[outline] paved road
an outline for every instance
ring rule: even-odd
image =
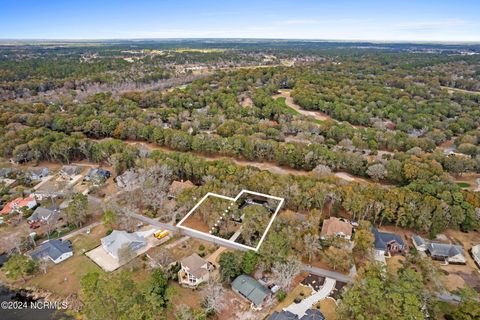
[[[84,233],[89,229],[91,229],[103,223],[102,221],[98,221],[91,224],[76,230],[60,238],[63,240],[67,240],[79,234]]]
[[[303,271],[305,271],[315,275],[326,277],[334,279],[338,281],[347,283],[352,281],[353,279],[350,277],[346,275],[336,272],[316,267],[304,264],[303,267]]]
[[[148,224],[167,230],[174,232],[178,232],[179,230],[176,226],[169,224],[160,222],[160,221],[147,217],[142,215],[127,211],[124,213],[136,219]]]

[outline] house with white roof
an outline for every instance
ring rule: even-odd
[[[145,238],[135,233],[130,233],[123,231],[114,230],[111,234],[101,239],[102,246],[107,253],[116,260],[119,260],[119,256],[120,252],[123,248],[128,247],[134,252],[142,248],[148,244]]]

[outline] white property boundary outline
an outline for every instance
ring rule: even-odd
[[[218,239],[222,241],[225,241],[234,245],[258,252],[258,251],[274,221],[284,202],[284,198],[269,195],[248,190],[243,189],[235,198],[228,197],[223,195],[220,195],[215,193],[209,192],[186,214],[186,216],[177,223],[176,227],[187,230],[214,239]],[[251,194],[268,198],[280,201],[271,218],[259,242],[255,248],[213,235],[181,225],[209,196],[215,197],[235,202],[244,194]]]

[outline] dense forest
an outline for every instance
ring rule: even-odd
[[[395,44],[270,40],[199,40],[11,43],[0,44],[0,160],[6,167],[44,165],[48,162],[67,164],[83,160],[109,168],[115,178],[132,178],[138,189],[123,191],[112,182],[109,191],[97,185],[93,195],[104,198],[99,218],[110,234],[115,229],[135,230],[130,216],[125,215],[120,206],[167,223],[178,222],[208,191],[234,197],[244,188],[286,199],[258,253],[229,251],[218,255],[220,281],[225,285],[242,273],[252,275],[259,270],[275,273],[290,263],[296,271],[318,258],[334,271],[348,273],[354,265],[359,273],[341,294],[336,311],[340,320],[358,318],[399,319],[450,314],[456,320],[476,309],[477,295],[467,290],[457,292],[464,300],[448,311],[440,310],[437,267],[413,249],[405,254],[396,272],[387,272],[369,256],[374,243],[372,227],[402,228],[430,238],[455,229],[467,233],[480,230],[480,45]],[[137,283],[134,268],[110,274],[88,273],[81,279],[82,312],[92,319],[133,313],[142,319],[153,319],[171,307],[173,296],[170,287],[181,265],[169,262],[169,267],[151,272],[145,285]],[[242,241],[253,246],[265,229],[271,209],[254,206],[244,210]],[[352,220],[355,244],[348,248],[345,241],[320,238],[320,225],[330,216]],[[65,211],[72,231],[86,222],[86,211],[88,196],[74,193]],[[5,178],[19,178],[21,186],[10,189],[1,179],[0,186],[1,205],[27,192],[34,183],[21,174],[5,170]],[[210,229],[217,225],[226,203],[209,202],[199,212],[200,220]],[[34,273],[32,261],[19,254],[4,269],[15,270],[10,276]],[[184,305],[184,319],[203,319],[215,317],[215,309],[204,299],[200,312]],[[190,180],[189,187],[171,196],[171,183]],[[96,293],[105,289],[116,307],[108,309]],[[233,228],[218,228],[215,234],[228,239],[235,233]],[[279,301],[287,295],[293,272],[276,296]],[[208,283],[206,291],[210,290],[223,284]],[[148,255],[141,258],[144,272]],[[22,260],[31,269],[21,270]],[[240,217],[240,210],[228,207]]]

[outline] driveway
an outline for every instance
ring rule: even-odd
[[[315,304],[329,296],[329,295],[335,287],[336,281],[333,279],[327,277],[325,280],[324,285],[320,288],[321,289],[308,297],[304,299],[299,303],[293,303],[283,310],[285,310],[297,315],[300,318],[304,316],[307,310],[312,308]]]
[[[67,240],[77,235],[84,233],[86,233],[87,230],[92,229],[99,225],[103,223],[102,221],[98,221],[91,224],[76,230],[60,238],[63,240]]]
[[[88,257],[104,270],[108,272],[113,271],[130,261],[125,261],[121,262],[113,257],[100,245],[100,246],[86,253]],[[147,242],[146,246],[137,251],[136,250],[136,255],[132,259],[148,251],[149,249],[164,243],[169,240],[172,236],[171,234],[161,239],[157,239],[152,234],[158,230],[157,228],[148,230],[137,232],[138,235],[146,238]]]
[[[302,270],[310,273],[316,275],[331,278],[341,282],[347,283],[352,281],[352,278],[346,275],[336,272],[316,267],[304,264],[302,268]]]

